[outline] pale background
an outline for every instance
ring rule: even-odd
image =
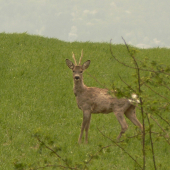
[[[124,37],[127,43],[141,48],[160,47],[166,47],[170,48],[170,0],[0,0],[0,32],[11,33],[15,32],[20,33],[27,32],[28,34],[32,34],[55,38],[66,41],[74,41],[109,42],[112,38],[112,43],[117,44],[123,43],[121,37]]]

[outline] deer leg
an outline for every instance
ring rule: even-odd
[[[89,111],[83,111],[83,120],[81,128],[81,131],[78,142],[80,145],[81,141],[85,127],[86,127],[90,118],[91,114]]]
[[[90,124],[91,117],[91,113],[86,124],[85,129],[85,142],[87,145],[88,141],[88,132]]]
[[[126,117],[135,125],[138,126],[143,132],[143,127],[141,123],[139,121],[136,116],[136,107],[132,105],[132,107],[131,105],[129,109],[128,107],[128,109],[125,113]]]
[[[117,138],[117,140],[118,142],[121,137],[124,132],[125,134],[125,132],[128,128],[127,122],[126,121],[124,117],[124,113],[122,112],[119,112],[115,113],[115,115],[121,126],[121,131]]]

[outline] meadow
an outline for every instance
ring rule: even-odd
[[[121,74],[122,78],[127,82],[131,82],[133,70],[125,67],[114,60],[110,52],[110,43],[74,42],[66,42],[56,39],[26,34],[28,33],[16,34],[12,34],[0,33],[0,169],[6,170],[19,169],[28,169],[45,167],[40,169],[61,169],[61,167],[51,167],[46,165],[63,165],[62,160],[51,154],[51,151],[43,147],[36,137],[37,136],[51,148],[55,148],[57,152],[63,159],[67,159],[68,163],[73,167],[80,166],[89,161],[91,155],[98,153],[96,158],[92,159],[87,165],[88,170],[94,169],[103,170],[107,169],[126,170],[130,170],[135,169],[135,163],[126,153],[101,134],[98,128],[106,135],[112,139],[115,140],[120,131],[120,126],[113,113],[108,114],[96,114],[92,116],[89,133],[89,144],[84,144],[78,145],[78,138],[82,121],[82,111],[78,109],[73,91],[73,84],[72,73],[66,65],[65,60],[67,58],[73,61],[72,56],[72,50],[78,61],[82,48],[84,52],[83,61],[91,60],[90,68],[84,74],[84,83],[88,86],[93,86],[102,88],[101,84],[111,89],[113,81],[118,86],[125,86],[117,75]],[[170,147],[161,137],[158,142],[155,136],[154,143],[155,157],[158,169],[167,170],[170,166]],[[138,58],[148,57],[149,59],[168,64],[170,63],[170,49],[163,48],[141,49],[134,48],[138,51]],[[142,165],[142,146],[140,137],[123,142],[121,146],[132,155]],[[125,45],[115,44],[112,47],[113,54],[123,61],[130,64],[129,55]],[[137,131],[134,125],[126,118],[129,128],[123,138],[135,135]],[[154,170],[151,153],[149,151],[146,157],[146,170]],[[170,120],[170,116],[169,111],[161,114]],[[142,120],[139,110],[137,110],[137,117]],[[107,148],[99,152],[101,148],[109,145],[113,145]],[[100,84],[88,74],[89,73],[98,80]],[[159,131],[159,127],[155,125],[155,131]],[[160,92],[165,95],[165,90]],[[156,94],[154,98],[160,98]]]

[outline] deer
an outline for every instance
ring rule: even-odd
[[[83,79],[83,72],[88,68],[90,64],[90,60],[88,60],[81,65],[81,61],[83,56],[83,51],[82,49],[80,60],[79,58],[79,63],[77,64],[74,53],[72,53],[72,57],[74,61],[74,63],[68,59],[66,59],[66,65],[72,70],[73,74],[74,85],[73,86],[74,95],[75,95],[78,107],[80,109],[83,111],[83,121],[81,127],[81,131],[78,140],[79,145],[81,142],[84,130],[85,130],[85,142],[87,145],[88,141],[88,134],[91,118],[91,114],[96,114],[100,113],[107,114],[113,112],[121,126],[121,130],[117,138],[117,141],[119,141],[121,137],[125,132],[128,128],[128,125],[125,119],[124,114],[134,125],[138,126],[143,132],[143,127],[141,123],[139,121],[136,116],[136,106],[133,101],[133,100],[125,98],[121,98],[113,97],[113,95],[109,94],[109,90],[108,89],[93,87],[89,87],[84,84]],[[135,99],[137,95],[133,94],[134,98]]]

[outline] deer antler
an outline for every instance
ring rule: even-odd
[[[77,64],[74,53],[72,51],[72,57],[74,60],[76,66]]]
[[[81,63],[81,62],[83,55],[83,50],[82,48],[81,55],[79,62],[79,66]]]

